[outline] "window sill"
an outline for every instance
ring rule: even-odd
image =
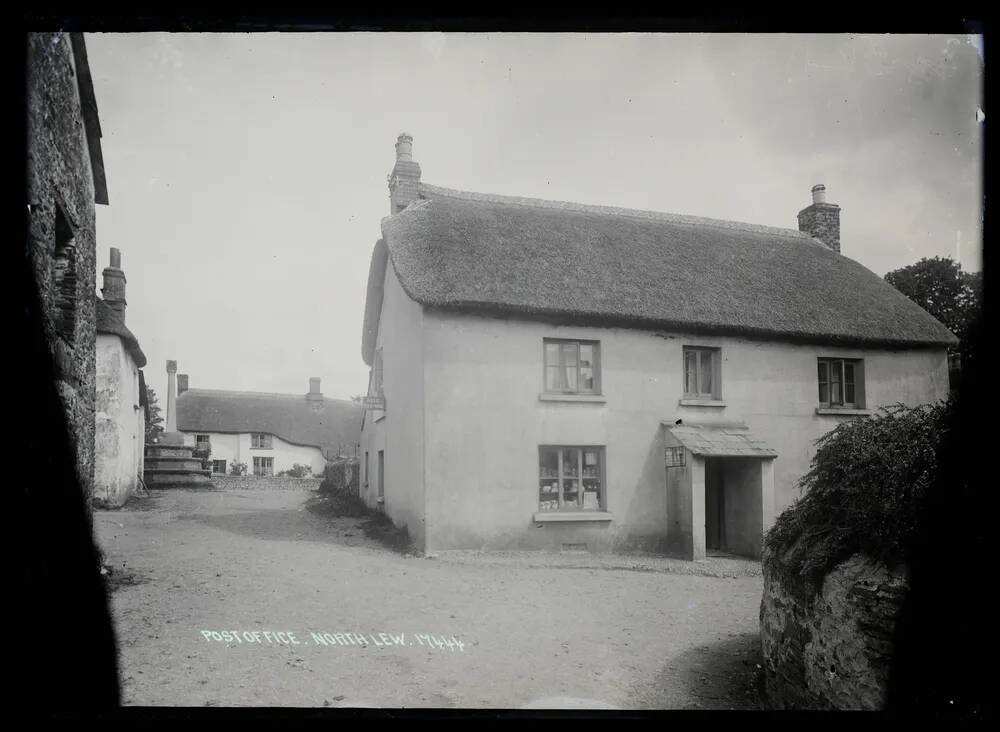
[[[723,400],[696,398],[684,398],[679,400],[679,404],[682,406],[717,407],[724,407],[728,404]]]
[[[602,395],[580,394],[567,394],[545,393],[539,393],[539,401],[558,402],[598,403],[606,403],[606,397]]]
[[[814,411],[819,415],[830,415],[853,416],[868,416],[871,414],[871,410],[854,408],[841,408],[819,407]]]
[[[534,513],[533,521],[537,523],[558,522],[610,521],[614,518],[611,513],[604,511],[543,511]]]
[[[271,447],[252,447],[249,449],[254,450],[272,450],[275,448]]]
[[[386,419],[386,415],[382,413],[382,415],[374,419],[374,423],[378,423],[381,422]]]

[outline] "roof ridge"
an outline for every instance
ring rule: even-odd
[[[182,393],[187,393],[198,392],[203,394],[220,395],[247,396],[286,397],[291,398],[305,398],[307,394],[265,392],[242,390],[209,389],[205,388],[189,388]],[[334,402],[353,403],[352,400],[333,397],[322,396],[325,401]]]
[[[691,225],[712,226],[720,228],[786,236],[798,239],[811,239],[808,235],[795,229],[665,212],[579,203],[536,198],[510,196],[458,190],[421,182],[420,189],[430,194],[473,201],[514,204],[537,208],[623,216]]]

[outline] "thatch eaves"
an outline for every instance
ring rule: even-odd
[[[123,345],[134,361],[138,368],[145,367],[147,360],[134,334],[127,328],[117,312],[110,307],[104,300],[96,296],[96,332],[109,334],[118,336],[122,341]]]
[[[711,333],[784,341],[879,347],[945,347],[957,339],[939,322],[867,268],[795,230],[669,214],[462,192],[421,184],[421,200],[382,222],[383,237],[373,254],[364,334],[377,330],[386,258],[390,261],[406,294],[425,307],[471,312],[489,316],[516,317],[603,326]],[[374,335],[362,347],[369,364]]]

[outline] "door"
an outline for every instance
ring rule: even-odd
[[[384,498],[384,492],[385,482],[384,473],[385,475],[384,466],[384,450],[379,450],[378,453],[378,491],[377,495],[380,500]]]
[[[725,550],[725,519],[724,521],[725,507],[724,503],[725,495],[721,460],[709,458],[705,462],[705,527],[706,549],[718,551]]]

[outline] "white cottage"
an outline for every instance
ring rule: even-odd
[[[362,498],[408,528],[420,549],[535,548],[605,550],[645,548],[698,559],[711,550],[759,557],[763,533],[798,495],[797,481],[808,470],[816,439],[845,420],[870,415],[882,405],[930,403],[948,397],[947,346],[957,340],[944,326],[873,273],[840,252],[839,207],[826,201],[823,185],[813,188],[813,203],[798,213],[798,230],[678,215],[474,193],[427,185],[412,157],[412,137],[400,135],[390,183],[390,211],[372,255],[362,342],[362,357],[372,369],[362,436]]]
[[[121,506],[134,491],[143,472],[146,410],[147,406],[145,385],[141,368],[146,365],[146,359],[135,337],[125,325],[125,276],[121,266],[121,253],[117,248],[110,248],[110,266],[103,270],[103,299],[96,297],[96,389],[95,412],[95,471],[94,500],[108,506]]]
[[[326,398],[320,391],[320,378],[310,378],[310,390],[304,395],[188,388],[188,374],[177,374],[176,429],[185,435],[185,443],[196,447],[198,453],[209,452],[213,474],[228,474],[233,463],[245,463],[249,475],[268,477],[290,469],[296,464],[309,466],[314,475],[322,475],[328,461],[342,455],[354,455],[358,444],[361,415],[359,406],[351,401]]]

